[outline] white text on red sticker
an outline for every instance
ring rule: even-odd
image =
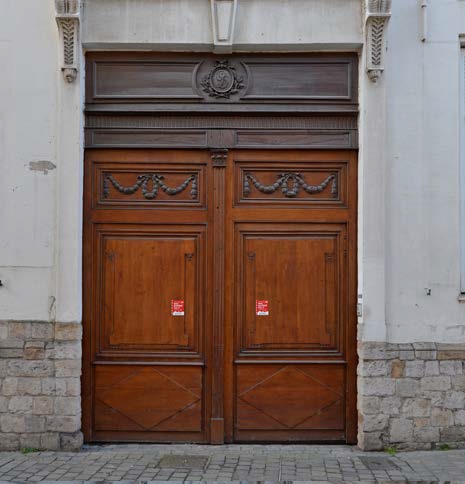
[[[256,315],[259,316],[268,316],[269,314],[269,304],[268,300],[256,300]]]

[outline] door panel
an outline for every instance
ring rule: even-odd
[[[289,364],[279,365],[272,364],[268,365],[239,365],[237,369],[237,424],[238,438],[253,438],[254,432],[264,432],[263,436],[270,440],[275,440],[274,431],[289,431],[289,436],[292,440],[306,438],[311,435],[307,432],[299,436],[304,431],[318,431],[323,436],[325,430],[339,430],[340,438],[344,438],[344,408],[345,404],[344,389],[344,367]]]
[[[121,430],[137,432],[199,432],[202,428],[202,373],[201,368],[182,368],[174,366],[147,367],[139,366],[116,367],[97,367],[96,376],[96,400],[95,427],[96,431],[115,430]]]
[[[302,352],[336,350],[341,321],[339,311],[341,294],[340,287],[341,242],[341,232],[329,233],[329,227],[312,228],[309,224],[279,224],[237,225],[240,246],[237,251],[240,265],[236,287],[238,292],[237,313],[241,353],[252,351]],[[257,311],[257,303],[264,300],[268,312]]]
[[[156,163],[147,164],[134,161],[139,157],[129,158],[127,163],[119,163],[114,160],[102,163],[96,161],[93,165],[93,208],[134,208],[143,209],[164,207],[179,208],[205,208],[206,195],[205,186],[205,166],[186,165],[181,162],[176,164]]]
[[[197,294],[201,289],[197,283],[203,279],[198,270],[202,267],[203,251],[201,247],[201,234],[169,233],[169,227],[165,227],[166,232],[149,234],[143,232],[130,234],[119,231],[102,235],[102,313],[101,317],[103,333],[102,350],[186,351],[198,348],[198,324],[201,319],[199,296],[201,301],[205,298],[204,294]],[[173,305],[182,302],[183,311],[173,311]]]
[[[275,160],[271,158],[265,161],[246,160],[235,163],[235,204],[253,205],[271,208],[278,206],[282,206],[286,208],[308,206],[343,207],[347,206],[347,161],[341,160],[330,163],[317,162],[310,164],[296,162],[291,155],[290,159]]]

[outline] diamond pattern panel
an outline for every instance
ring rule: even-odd
[[[340,395],[322,383],[292,366],[286,366],[275,373],[268,378],[260,382],[240,395],[240,399],[289,428],[294,428],[313,415],[334,402],[340,399]]]
[[[150,429],[165,420],[175,415],[199,400],[199,396],[167,376],[151,368],[142,368],[103,392],[99,397],[102,402],[120,412],[146,429]]]

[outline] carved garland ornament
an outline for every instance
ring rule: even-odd
[[[208,75],[203,78],[201,82],[202,90],[211,97],[222,98],[229,98],[231,95],[235,94],[244,87],[244,82],[243,77],[237,75],[236,70],[234,66],[229,65],[229,61],[225,60],[226,61],[216,61],[214,66]]]
[[[315,194],[323,192],[331,182],[331,194],[334,199],[338,196],[338,191],[337,174],[334,173],[330,175],[318,185],[308,185],[302,175],[298,173],[289,172],[279,174],[276,182],[271,185],[264,185],[257,180],[253,174],[249,173],[244,173],[243,190],[244,197],[251,194],[250,181],[259,192],[266,194],[271,194],[276,192],[280,187],[283,194],[286,198],[295,198],[302,188],[307,194]]]
[[[79,55],[78,48],[79,26],[80,4],[80,0],[55,0],[56,20],[61,38],[63,43],[63,48],[62,69],[65,80],[71,83],[76,79],[78,70],[78,59]]]
[[[197,175],[190,175],[182,184],[174,188],[167,186],[164,182],[164,176],[157,174],[142,174],[138,176],[135,184],[128,187],[122,186],[112,175],[108,173],[104,175],[103,182],[103,197],[108,198],[110,194],[110,188],[109,183],[111,183],[115,189],[121,193],[128,195],[134,194],[141,188],[143,196],[148,200],[152,200],[156,198],[160,189],[167,194],[173,196],[178,194],[184,191],[191,182],[192,184],[190,194],[191,198],[195,200],[197,197],[198,192],[197,183]],[[149,187],[149,183],[151,183],[152,188]]]
[[[366,0],[366,28],[367,74],[371,81],[376,82],[380,77],[384,69],[385,32],[387,24],[391,16],[391,0]]]

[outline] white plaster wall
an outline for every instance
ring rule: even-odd
[[[211,22],[210,0],[84,0],[83,44],[87,48],[179,50],[211,50],[213,41]],[[236,28],[234,35],[234,50],[274,50],[331,49],[343,44],[350,48],[361,44],[361,0],[238,0]]]
[[[48,319],[52,293],[54,257],[54,234],[56,223],[56,169],[47,173],[29,170],[29,162],[48,161],[56,165],[57,56],[56,52],[57,36],[52,2],[31,0],[2,0],[0,20],[0,63],[3,67],[0,82],[0,210],[1,218],[0,241],[0,278],[4,284],[0,289],[0,319]]]
[[[359,73],[359,100],[360,106],[359,129],[358,192],[358,286],[359,301],[363,303],[359,329],[359,339],[366,341],[385,341],[387,336],[386,325],[386,246],[384,202],[385,198],[386,134],[386,79],[382,76],[376,84],[370,81],[366,73],[366,56],[362,54],[360,58]]]
[[[355,47],[361,45],[361,0],[254,0],[238,0],[238,18],[235,36],[236,49],[257,50],[257,46],[264,48],[278,46],[280,51],[288,49],[297,50],[305,49],[311,46],[312,50],[319,48],[326,50],[336,48],[338,44]]]
[[[80,229],[81,225],[81,195],[80,122],[80,82],[66,86],[59,68],[59,45],[53,0],[2,0],[0,20],[0,63],[3,67],[0,84],[0,278],[4,285],[0,289],[0,320],[47,320],[74,321],[80,320],[81,304],[81,269],[79,260],[81,251]],[[44,171],[30,169],[38,161],[50,169]]]
[[[387,338],[394,342],[433,341],[442,342],[465,342],[465,305],[457,300],[460,291],[459,182],[459,79],[460,51],[459,34],[465,32],[465,2],[461,0],[429,0],[427,10],[427,37],[425,42],[420,41],[420,9],[418,0],[393,0],[393,16],[389,26],[385,77],[386,91],[386,180],[385,207],[386,227],[385,234],[386,256],[386,314]],[[431,288],[431,296],[426,295],[425,288]]]
[[[184,49],[193,44],[198,48],[212,43],[212,32],[210,18],[210,4],[208,0],[87,0],[83,2],[84,19],[82,32],[84,45],[88,48],[127,48],[142,49],[151,44],[156,44],[159,50],[170,50],[174,48]]]

